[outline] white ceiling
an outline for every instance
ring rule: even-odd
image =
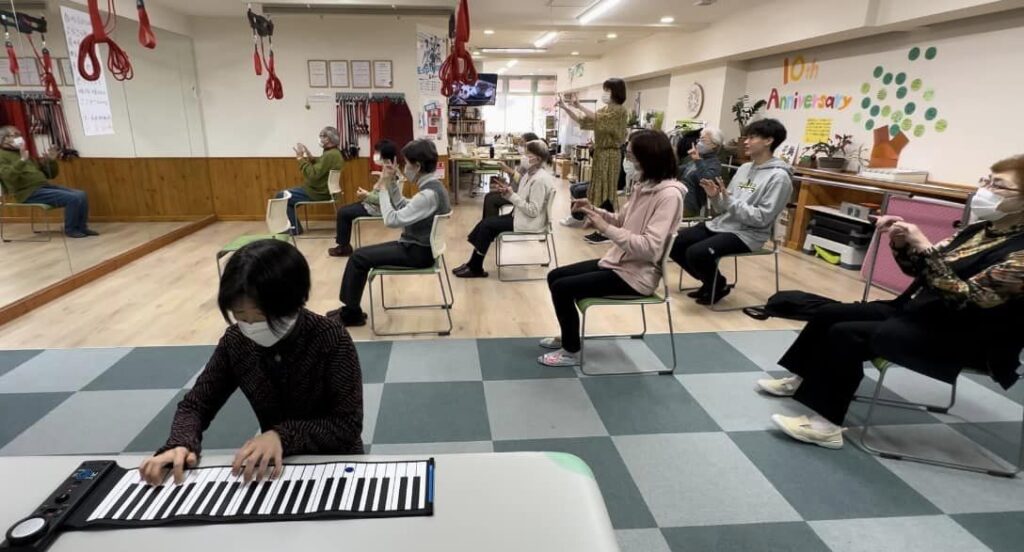
[[[712,6],[698,7],[693,5],[693,0],[623,0],[588,26],[579,25],[575,18],[596,0],[468,0],[472,29],[470,46],[474,48],[493,47],[532,47],[534,41],[547,31],[560,31],[560,38],[544,54],[504,55],[485,56],[485,59],[531,58],[564,61],[573,59],[570,52],[577,51],[581,58],[596,58],[619,46],[662,32],[683,32],[699,30],[723,18],[735,15],[752,0],[720,0]],[[187,15],[199,17],[224,16],[242,16],[247,3],[239,0],[155,0],[166,7]],[[455,7],[458,0],[321,0],[310,2],[306,0],[273,0],[272,4],[293,4],[299,7],[308,5],[341,8],[352,6],[409,7]],[[662,16],[673,16],[676,22],[666,25],[658,22]],[[613,41],[605,37],[612,31],[619,36]],[[494,35],[484,35],[484,29],[494,29]]]

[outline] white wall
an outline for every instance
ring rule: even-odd
[[[296,140],[311,146],[316,143],[319,128],[336,125],[335,92],[373,92],[369,90],[309,88],[307,73],[307,59],[393,60],[394,88],[375,91],[406,94],[416,127],[421,106],[416,75],[416,23],[447,29],[447,21],[440,19],[374,16],[322,16],[279,15],[275,19],[274,45],[277,71],[285,89],[283,100],[267,101],[264,91],[265,76],[257,77],[253,70],[251,34],[244,18],[196,18],[191,21],[201,93],[201,102],[209,153],[211,157],[289,156]],[[333,99],[328,102],[310,102],[307,110],[307,97],[313,93],[327,94]],[[361,140],[361,156],[369,155],[368,139]],[[437,143],[440,151],[444,150],[443,143]],[[414,128],[414,134],[419,135],[421,129]]]
[[[917,108],[912,116],[913,126],[924,125],[924,135],[916,138],[912,132],[907,132],[910,142],[900,155],[900,167],[929,170],[934,180],[967,184],[975,183],[993,161],[1024,151],[1017,122],[1021,119],[1016,103],[1024,94],[1024,74],[1021,70],[1024,47],[1024,15],[989,17],[908,33],[899,33],[825,47],[803,50],[757,60],[750,64],[746,89],[752,98],[768,98],[773,87],[783,94],[839,94],[853,96],[852,104],[845,110],[824,109],[768,110],[764,115],[780,119],[787,127],[793,142],[801,142],[807,119],[813,117],[832,118],[834,132],[853,134],[856,143],[871,147],[873,134],[864,127],[867,119],[893,124],[891,118],[867,116],[859,105],[867,95],[879,106],[905,106],[907,101],[914,101]],[[783,58],[798,56],[818,62],[817,78],[783,85]],[[894,74],[906,72],[908,85],[916,78],[923,79],[920,91],[910,90],[903,100],[895,99],[897,85],[886,86],[872,74],[877,65]],[[936,59],[910,61],[907,53],[914,46],[938,48]],[[938,110],[935,119],[928,122],[923,115],[929,106]],[[880,88],[887,88],[888,100],[879,102],[876,95]],[[948,122],[948,129],[941,133],[935,129],[939,119]],[[934,99],[929,101],[922,97],[922,92],[934,90]],[[864,83],[872,87],[868,95],[860,92]],[[859,112],[862,120],[854,121]]]
[[[657,77],[627,82],[627,99],[625,106],[632,111],[639,93],[640,96],[640,112],[649,111],[666,111],[669,100],[670,77],[667,75]]]

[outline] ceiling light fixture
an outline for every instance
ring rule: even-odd
[[[481,55],[482,55],[480,51],[474,51],[472,54],[473,57],[481,57]]]
[[[492,29],[484,29],[484,31],[483,31],[485,35],[491,35],[495,34],[495,31]]]
[[[573,56],[579,56],[580,54],[580,52],[576,51],[572,51],[571,54]]]
[[[672,16],[665,16],[660,19],[661,24],[670,24],[675,22],[675,18]]]
[[[614,39],[618,38],[618,35],[615,33],[608,33],[606,36],[606,38],[610,39]]]
[[[508,61],[506,65],[507,68],[511,68],[518,64],[519,60],[517,59],[513,59],[509,61]]]
[[[497,69],[496,73],[500,75],[505,73],[507,70],[508,69],[504,67]]]
[[[551,31],[544,34],[539,39],[534,42],[534,46],[537,48],[543,48],[553,42],[559,37],[559,33],[555,31]]]
[[[620,2],[620,0],[598,0],[577,17],[577,21],[582,25],[586,25],[609,10],[614,6]]]
[[[547,51],[547,49],[541,48],[481,48],[480,52],[494,54],[524,54],[543,53]]]

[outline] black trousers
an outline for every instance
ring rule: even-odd
[[[600,268],[596,259],[581,262],[557,268],[548,273],[547,280],[557,318],[559,323],[563,347],[566,351],[574,353],[581,349],[580,323],[579,314],[575,305],[576,301],[584,298],[614,295],[641,295],[611,270]]]
[[[589,188],[589,182],[573,184],[570,187],[570,194],[572,199],[583,199],[587,197],[587,192]],[[610,201],[606,201],[598,207],[609,212],[614,212],[615,208],[613,203]],[[577,220],[582,220],[586,217],[582,212],[572,211],[571,216]]]
[[[416,268],[426,268],[433,265],[434,260],[431,248],[412,244],[394,241],[360,248],[355,250],[347,263],[342,279],[342,283],[339,295],[344,306],[342,316],[361,314],[362,312],[360,304],[367,280],[369,270],[376,267],[389,266]]]
[[[728,254],[751,252],[742,240],[734,234],[725,232],[721,233],[710,231],[703,222],[695,226],[680,230],[669,256],[684,270],[693,277],[702,282],[702,289],[709,291],[717,278],[718,282],[717,289],[723,289],[727,280],[715,268],[717,259]]]
[[[931,324],[902,315],[900,308],[888,300],[865,303],[827,305],[806,325],[796,340],[779,361],[779,365],[804,378],[794,398],[836,425],[842,425],[850,405],[864,375],[863,362],[879,357],[950,383],[968,361],[959,346],[964,336],[951,325]]]
[[[496,217],[500,215],[500,207],[507,205],[511,205],[511,202],[504,198],[503,194],[496,192],[488,192],[484,197],[483,205],[482,220],[485,220],[492,217]]]
[[[511,215],[498,216],[486,218],[480,221],[473,229],[468,236],[469,243],[473,245],[474,249],[482,255],[486,255],[491,244],[501,232],[510,232],[514,230],[513,216]]]
[[[352,225],[355,218],[372,216],[361,202],[351,204],[343,206],[336,212],[336,243],[339,245],[346,245],[350,244]]]

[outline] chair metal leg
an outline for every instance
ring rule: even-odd
[[[378,329],[375,323],[375,303],[373,295],[373,282],[369,281],[370,303],[370,320],[373,333],[380,336],[392,336],[415,335],[436,334],[440,336],[449,336],[454,327],[451,311],[455,301],[454,292],[447,269],[446,261],[443,255],[441,256],[442,270],[445,274],[443,280],[440,271],[437,275],[443,301],[439,304],[397,305],[387,306],[385,297],[384,275],[380,275],[380,284],[381,304],[385,311],[390,310],[406,310],[439,308],[445,311],[448,322],[447,329],[405,332],[386,332]],[[445,289],[445,281],[447,281],[448,289]]]
[[[551,246],[554,260],[555,268],[559,268],[559,264],[557,256],[557,248],[555,242],[555,238],[553,232],[548,231],[548,240]]]
[[[580,334],[581,346],[579,358],[579,370],[583,375],[594,376],[631,375],[660,374],[672,374],[675,368],[675,353],[674,338],[672,342],[673,358],[673,369],[670,371],[662,370],[628,371],[592,373],[585,370],[585,344],[588,339],[592,340],[603,339],[620,339],[624,338],[635,339],[644,339],[647,333],[648,329],[646,317],[645,305],[641,304],[642,324],[643,324],[641,334],[607,335],[587,336],[585,331],[586,323],[586,310],[581,311],[581,325]],[[672,334],[671,316],[670,318],[670,338]]]
[[[952,383],[950,402],[946,405],[935,405],[902,400],[881,398],[877,396],[869,397],[861,395],[854,395],[853,400],[859,402],[869,402],[892,407],[931,412],[932,413],[945,414],[952,409],[956,402],[958,385],[958,380]],[[879,382],[888,368],[879,370],[880,375]]]
[[[499,234],[495,241],[496,257],[496,265],[498,272],[499,280],[505,282],[537,281],[546,279],[546,275],[538,278],[533,277],[513,278],[504,276],[502,269],[506,267],[549,267],[552,260],[551,248],[545,243],[546,256],[546,263],[502,263],[501,258],[501,249],[504,242],[504,234]],[[544,234],[545,237],[539,240],[527,240],[530,241],[538,241],[553,242],[551,234]]]
[[[751,307],[757,307],[764,306],[764,303],[753,305],[745,305],[730,307],[718,307],[716,303],[708,305],[709,310],[716,312],[727,312],[741,310]],[[779,289],[779,272],[778,255],[780,254],[776,251],[772,253],[775,257],[775,292],[778,293]],[[738,257],[733,257],[734,263],[734,282],[731,284],[734,289],[738,283],[739,274],[738,265]],[[711,296],[715,298],[717,290],[717,276],[713,283]],[[719,273],[720,259],[716,259],[715,268],[715,275]]]
[[[880,395],[888,368],[881,370],[862,429],[859,440],[859,446],[868,453],[888,459],[914,461],[920,463],[1001,477],[1013,478],[1024,468],[1024,418],[1022,418],[1022,430],[1018,461],[1013,471],[1005,469],[983,467],[975,465],[953,462],[926,457],[913,455],[897,451],[879,449],[869,444],[868,439],[875,407],[880,405],[895,406],[905,408],[912,408],[913,403],[880,399]],[[956,387],[954,382],[951,393],[950,409],[955,402]],[[976,449],[984,456],[988,457],[979,444],[972,442]],[[917,408],[923,408],[932,411],[927,405],[917,405]]]
[[[676,346],[674,342],[674,331],[671,310],[671,303],[667,300],[665,303],[669,328],[669,337],[672,354],[672,366],[670,370],[660,372],[661,374],[670,375],[674,373],[677,367],[677,357]]]

